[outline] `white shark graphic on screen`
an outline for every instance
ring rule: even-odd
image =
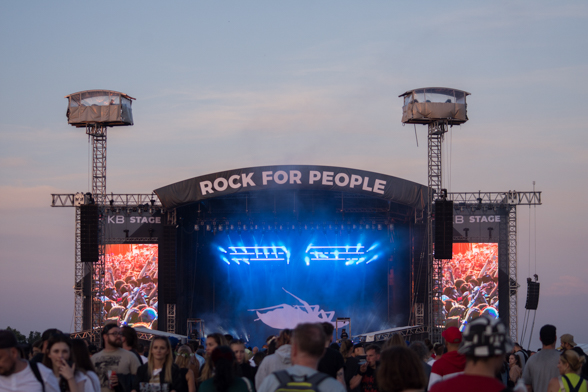
[[[269,327],[282,330],[288,328],[293,328],[300,323],[306,323],[329,322],[335,326],[333,319],[335,315],[335,311],[329,311],[321,310],[319,305],[312,305],[291,293],[282,287],[285,292],[300,301],[303,305],[292,305],[284,304],[258,309],[248,309],[248,311],[255,311],[259,318],[253,321],[261,321]],[[343,323],[339,322],[339,327],[349,324],[347,322]]]

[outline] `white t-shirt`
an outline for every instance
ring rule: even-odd
[[[43,390],[42,386],[38,379],[35,376],[29,364],[27,362],[27,367],[20,372],[14,373],[9,376],[0,376],[0,392],[42,392]],[[39,363],[36,363],[45,385],[45,392],[60,392],[60,390],[57,379],[51,370]]]
[[[88,371],[87,370],[86,375],[91,382],[91,383],[93,387],[93,391],[98,392],[100,392],[101,388],[100,385],[100,381],[96,373],[92,371]]]
[[[99,392],[99,389],[95,390],[91,379],[86,375],[80,371],[75,372],[74,380],[78,386],[78,390],[81,392]]]

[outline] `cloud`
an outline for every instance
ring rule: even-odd
[[[10,168],[12,169],[16,168],[20,168],[28,165],[30,162],[29,160],[22,157],[16,157],[12,156],[14,157],[6,157],[0,158],[0,168],[5,168],[3,169]]]
[[[555,282],[548,285],[546,289],[542,293],[543,295],[556,296],[569,296],[588,295],[588,285],[586,285],[585,280],[581,275],[586,275],[584,274],[579,274],[574,276],[568,275],[563,275],[559,276]]]

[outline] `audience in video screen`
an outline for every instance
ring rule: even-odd
[[[106,250],[104,303],[105,320],[116,320],[123,324],[136,327],[141,326],[153,329],[157,329],[158,309],[158,246],[153,244],[122,244],[118,245],[107,245]]]
[[[441,298],[444,316],[446,321],[446,326],[454,326],[463,330],[466,324],[481,315],[487,315],[494,318],[498,317],[498,245],[494,243],[464,243],[462,244],[454,244],[453,258],[445,262],[443,268],[443,294]]]

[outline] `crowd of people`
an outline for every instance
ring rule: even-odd
[[[122,244],[117,245],[109,245],[106,250],[105,258],[105,285],[103,301],[104,305],[104,315],[106,320],[112,320],[129,326],[142,326],[152,329],[157,329],[158,311],[158,278],[157,245],[149,244]]]
[[[498,246],[494,243],[465,243],[463,244],[455,244],[453,258],[444,262],[443,271],[442,290],[443,294],[441,299],[442,303],[438,304],[441,308],[447,326],[454,326],[463,331],[467,323],[483,314],[494,318],[498,316]]]
[[[541,351],[530,352],[510,340],[506,326],[500,319],[482,316],[466,324],[462,332],[455,326],[448,327],[442,332],[443,341],[432,344],[429,340],[407,342],[399,333],[384,342],[354,344],[349,338],[333,342],[333,326],[329,323],[304,323],[269,337],[262,349],[248,347],[244,342],[219,333],[207,334],[204,347],[198,339],[182,344],[176,339],[154,334],[146,355],[134,327],[108,323],[101,331],[101,350],[81,339],[72,339],[56,329],[46,330],[34,348],[18,344],[16,337],[11,331],[0,330],[0,391],[53,392],[173,392],[409,392],[413,391],[452,392],[471,391],[492,392],[505,391],[528,392],[587,392],[587,374],[586,354],[577,346],[572,335],[566,333],[560,337],[561,347],[557,348],[556,327],[547,324],[540,329]]]

